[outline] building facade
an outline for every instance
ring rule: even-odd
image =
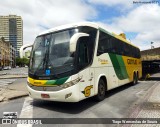
[[[159,48],[150,49],[142,51],[141,52],[141,56],[143,61],[156,60],[160,60],[160,47],[157,47]]]
[[[16,50],[10,42],[5,41],[3,37],[1,38],[0,39],[0,67],[11,66],[11,67],[15,67],[16,65],[16,60],[15,62],[16,56]]]
[[[12,44],[10,44],[10,66],[12,67],[16,67],[16,50]]]
[[[1,58],[0,62],[1,60],[0,65],[1,67],[8,66],[9,66],[10,62],[10,47],[9,49],[10,45],[9,42],[5,42],[3,37],[2,39],[1,37],[0,42],[0,53],[1,57],[0,58]]]
[[[19,52],[20,48],[23,44],[23,22],[21,16],[14,15],[10,15],[8,16],[0,16],[0,37],[4,37],[5,39],[5,41],[7,41],[11,43],[16,50],[16,56],[19,56]]]

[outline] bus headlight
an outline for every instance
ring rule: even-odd
[[[62,85],[61,84],[61,88],[64,88],[62,89],[70,87],[78,83],[82,78],[83,77],[78,77],[77,79],[73,80]]]

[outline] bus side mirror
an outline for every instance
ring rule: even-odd
[[[76,51],[76,46],[79,38],[86,36],[89,36],[89,34],[83,33],[77,33],[73,35],[70,40],[70,52],[72,53]]]

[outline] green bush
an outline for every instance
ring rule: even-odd
[[[17,57],[16,60],[16,65],[22,67],[24,67],[26,64],[28,67],[29,63],[29,59],[25,58],[21,58]]]

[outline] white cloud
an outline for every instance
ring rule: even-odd
[[[154,45],[156,47],[160,46],[160,35],[159,37],[160,29],[160,6],[156,5],[158,4],[154,4],[152,5],[142,5],[135,8],[128,12],[128,14],[117,17],[112,19],[112,23],[110,24],[106,24],[106,26],[110,26],[112,29],[116,29],[116,30],[119,35],[120,32],[118,31],[123,31],[124,33],[128,32],[128,33],[132,32],[137,33],[137,36],[134,38],[132,40],[133,43],[140,47],[141,50],[143,50],[147,48],[150,48],[150,43],[151,41],[155,42]]]
[[[128,14],[114,19],[114,22],[118,24],[119,27],[127,32],[129,31],[136,32],[144,32],[144,30],[147,31],[154,30],[158,28],[156,27],[160,28],[160,23],[159,25],[160,19],[160,7],[157,5],[142,5],[144,6],[140,6],[136,8],[130,12]]]
[[[159,37],[160,30],[152,30],[154,31],[150,31],[139,33],[135,38],[134,40],[133,38],[133,42],[140,47],[141,50],[148,49],[151,47],[150,43],[153,42],[154,42],[153,46],[156,47],[160,47],[160,35]]]
[[[24,33],[23,31],[24,37],[24,44],[29,43],[33,43],[35,36],[44,30],[42,26],[50,28],[60,25],[64,24],[69,23],[91,19],[96,16],[96,12],[93,7],[80,0],[68,0],[70,1],[62,0],[55,1],[51,0],[29,0],[31,1],[25,0],[14,0],[14,2],[11,0],[4,0],[6,1],[1,1],[0,8],[1,8],[0,15],[4,15],[15,14],[21,16],[22,16],[24,28],[23,27]]]
[[[121,11],[123,11],[127,9],[129,9],[133,7],[133,1],[131,0],[87,0],[91,3],[94,4],[98,5],[96,4],[101,5],[105,5],[111,7],[115,7],[115,5],[117,9]]]
[[[156,47],[160,46],[160,35],[159,37],[160,29],[160,6],[156,5],[145,5],[141,6],[132,11],[125,17],[119,18],[121,19],[115,19],[118,21],[116,21],[119,27],[126,32],[136,32],[138,33],[134,40],[133,41],[136,45],[140,46],[140,47],[142,50],[148,48],[150,48],[150,43],[151,41],[155,42],[154,45]]]

